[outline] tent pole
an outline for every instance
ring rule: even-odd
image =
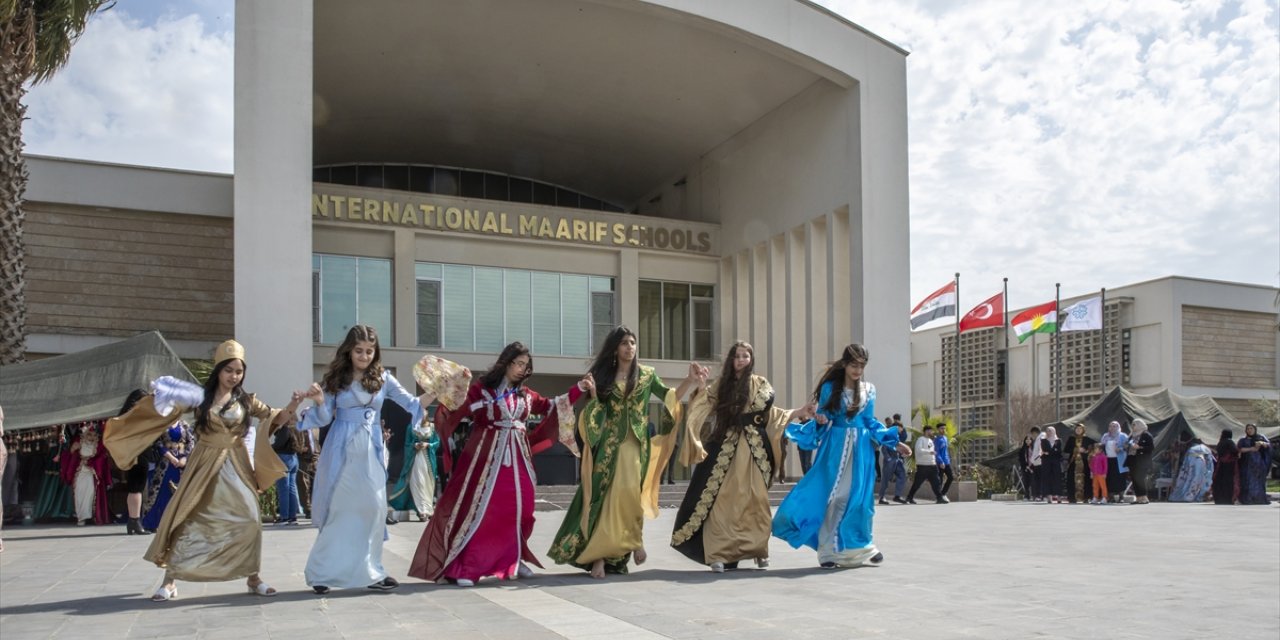
[[[1011,385],[1011,362],[1009,342],[1009,303],[1007,291],[1008,278],[1006,276],[1003,280],[1004,341],[1006,364],[1004,374],[1006,420],[1006,438],[1008,446],[1012,449]]]

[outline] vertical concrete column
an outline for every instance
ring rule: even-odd
[[[415,262],[416,248],[416,233],[411,229],[395,229],[394,234],[394,250],[392,267],[393,281],[393,312],[395,341],[394,346],[404,348],[415,348],[417,343],[417,296]]]
[[[258,393],[263,401],[280,407],[287,403],[290,391],[301,387],[312,379],[311,290],[312,231],[309,211],[312,176],[312,98],[313,0],[237,0],[235,9],[234,238],[235,337],[245,346],[248,365],[247,387]]]
[[[621,324],[628,326],[634,331],[639,332],[638,283],[639,279],[638,252],[634,249],[620,249],[619,254],[619,279],[618,286]]]
[[[911,305],[909,248],[909,197],[907,115],[905,56],[883,47],[866,49],[867,73],[850,95],[848,115],[854,155],[858,160],[858,175],[850,182],[853,187],[849,195],[852,239],[857,243],[851,252],[850,275],[854,290],[861,288],[860,313],[852,326],[855,337],[859,331],[872,353],[872,369],[867,378],[876,384],[878,392],[877,411],[881,415],[908,411],[911,399],[909,310]]]

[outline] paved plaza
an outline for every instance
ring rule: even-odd
[[[508,639],[779,638],[1082,638],[1098,639],[1253,638],[1273,640],[1280,637],[1280,506],[1230,507],[1173,504],[1086,506],[980,502],[879,508],[875,535],[887,561],[881,567],[828,571],[817,569],[814,553],[772,541],[772,568],[714,575],[667,547],[675,510],[666,509],[645,527],[651,559],[632,575],[595,582],[582,573],[551,565],[532,579],[516,582],[485,581],[473,589],[431,585],[404,576],[424,524],[413,522],[393,525],[383,561],[403,587],[388,593],[348,590],[315,597],[305,586],[302,573],[315,528],[266,528],[263,576],[282,592],[272,599],[251,596],[241,583],[179,583],[179,599],[169,603],[150,602],[162,572],[140,558],[150,538],[123,535],[123,527],[11,527],[4,530],[5,550],[0,556],[0,636],[5,640],[32,638],[356,638],[504,638]],[[532,548],[545,552],[564,512],[539,512]]]

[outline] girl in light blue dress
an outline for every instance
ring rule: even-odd
[[[875,507],[875,451],[878,446],[895,447],[904,455],[911,455],[911,448],[898,441],[898,429],[886,427],[875,418],[875,387],[861,378],[869,356],[867,349],[858,343],[844,348],[841,359],[831,365],[813,395],[817,408],[817,416],[802,424],[791,423],[785,433],[800,449],[817,450],[813,465],[778,508],[773,521],[773,534],[797,548],[803,545],[817,550],[820,567],[828,569],[882,563],[883,555],[872,542],[872,524]]]
[[[321,384],[313,384],[305,396],[315,403],[298,424],[300,430],[329,428],[315,473],[312,498],[312,520],[320,529],[307,561],[304,580],[320,596],[335,588],[367,588],[386,591],[398,587],[398,581],[388,576],[382,565],[383,542],[386,538],[387,478],[383,454],[384,444],[380,430],[383,400],[392,400],[410,413],[410,424],[420,423],[432,396],[414,397],[380,363],[380,349],[375,329],[366,325],[353,325],[337,352]]]

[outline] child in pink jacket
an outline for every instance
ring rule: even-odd
[[[1104,504],[1108,498],[1107,484],[1108,460],[1100,444],[1094,444],[1091,449],[1089,457],[1089,465],[1092,478],[1093,498],[1089,503],[1093,504]]]

